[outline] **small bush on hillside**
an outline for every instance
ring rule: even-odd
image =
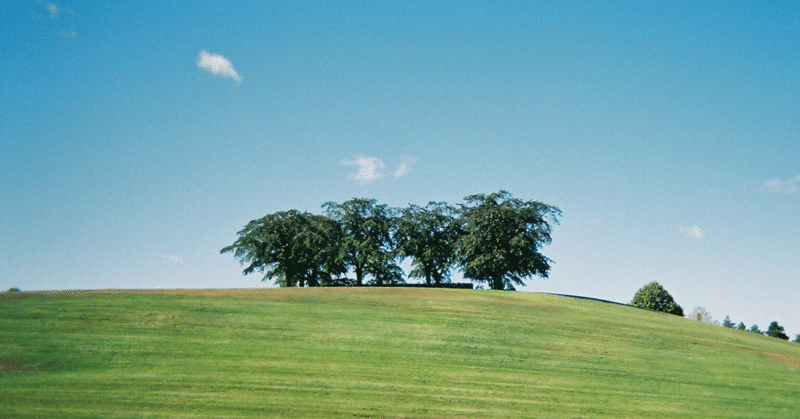
[[[737,327],[737,329],[742,331],[746,331],[746,325],[742,322],[740,322]]]
[[[11,287],[13,288],[9,288],[6,292],[11,293],[18,293],[22,291],[20,289],[16,287]]]
[[[771,337],[774,337],[786,340],[788,340],[789,336],[785,334],[784,327],[779,325],[777,321],[773,321],[769,326],[766,334]]]
[[[752,333],[762,334],[762,332],[756,324],[755,324],[751,326],[751,327],[748,331]]]
[[[638,290],[631,303],[631,305],[641,308],[650,310],[663,312],[684,317],[683,308],[675,302],[673,298],[661,285],[656,282],[651,282]]]
[[[734,328],[734,323],[731,321],[729,316],[727,314],[722,324],[723,327],[730,328]]]

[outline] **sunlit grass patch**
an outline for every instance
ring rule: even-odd
[[[469,417],[793,417],[800,404],[800,345],[619,305],[550,295],[470,290],[365,287],[301,289],[102,291],[44,295],[0,301],[0,360],[7,366],[0,369],[0,402],[13,417],[388,417],[396,418]]]

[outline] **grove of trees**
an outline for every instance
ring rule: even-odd
[[[424,207],[413,205],[403,209],[388,207],[368,198],[354,198],[342,203],[328,202],[323,205],[324,216],[291,210],[278,212],[249,222],[238,234],[238,240],[222,249],[221,254],[231,252],[245,268],[243,274],[262,272],[264,280],[274,280],[277,285],[286,287],[297,286],[361,285],[368,284],[378,285],[404,283],[403,272],[399,265],[402,258],[412,258],[411,276],[424,279],[427,285],[436,285],[449,282],[451,270],[457,267],[472,281],[486,284],[492,289],[513,289],[515,285],[524,285],[523,279],[533,276],[547,278],[552,261],[540,253],[542,246],[551,242],[551,224],[557,224],[561,211],[557,208],[540,202],[519,200],[503,190],[495,193],[471,195],[465,198],[466,203],[454,207],[442,202],[432,202]],[[356,278],[347,278],[351,272]]]

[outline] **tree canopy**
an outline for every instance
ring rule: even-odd
[[[274,213],[250,222],[238,233],[239,237],[233,244],[222,249],[221,253],[233,252],[235,257],[243,264],[249,264],[242,273],[247,274],[257,271],[264,273],[263,280],[272,279],[280,286],[317,286],[332,282],[346,271],[342,255],[337,243],[342,242],[342,233],[337,223],[326,217],[290,210]]]
[[[467,204],[461,206],[459,221],[461,232],[457,245],[459,262],[466,277],[475,281],[487,281],[491,289],[500,290],[517,285],[525,285],[522,279],[535,275],[547,279],[552,261],[540,253],[540,246],[551,243],[551,226],[548,221],[558,224],[557,218],[561,213],[558,208],[535,201],[523,201],[502,190],[489,195],[479,194],[466,197]]]
[[[639,289],[635,295],[631,303],[634,306],[645,309],[676,315],[683,317],[684,315],[682,307],[675,302],[673,298],[659,283],[654,281]]]
[[[398,220],[397,245],[402,254],[413,258],[411,276],[425,279],[427,285],[434,283],[438,285],[449,280],[449,272],[455,261],[456,255],[456,242],[459,236],[459,229],[455,221],[455,209],[445,203],[430,202],[425,208],[413,204],[403,211],[401,216]]]
[[[769,326],[766,332],[766,335],[777,338],[787,340],[790,338],[785,333],[784,327],[779,325],[777,321],[773,321]]]
[[[412,259],[410,277],[424,278],[426,285],[439,285],[449,281],[450,270],[457,266],[461,268],[465,277],[477,282],[487,282],[491,289],[514,289],[514,285],[524,285],[523,279],[535,275],[547,278],[552,261],[540,253],[541,246],[551,242],[551,224],[558,224],[559,209],[536,201],[524,201],[512,197],[506,190],[488,195],[481,194],[465,197],[466,204],[454,207],[442,202],[431,202],[425,207],[410,205],[405,209],[391,208],[367,198],[353,198],[343,203],[329,202],[323,204],[324,216],[293,210],[277,212],[249,222],[238,234],[238,238],[233,244],[222,249],[221,253],[232,252],[242,265],[247,265],[242,273],[263,272],[263,280],[272,279],[280,286],[309,286],[336,285],[344,283],[386,285],[406,282],[397,260],[407,257]],[[344,275],[352,271],[356,278],[352,281]]]
[[[373,277],[372,282],[379,285],[386,283],[400,283],[404,282],[401,268],[396,264],[397,253],[394,240],[395,222],[393,215],[393,211],[382,204],[377,204],[375,199],[359,198],[353,198],[341,204],[333,202],[328,202],[323,205],[327,216],[338,223],[343,233],[343,239],[341,243],[346,267],[353,270],[356,276],[356,285],[362,285],[366,274]]]

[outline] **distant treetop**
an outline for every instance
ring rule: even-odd
[[[646,285],[638,290],[631,303],[634,306],[645,309],[663,312],[683,317],[684,315],[682,307],[676,303],[671,295],[658,283],[654,281]]]

